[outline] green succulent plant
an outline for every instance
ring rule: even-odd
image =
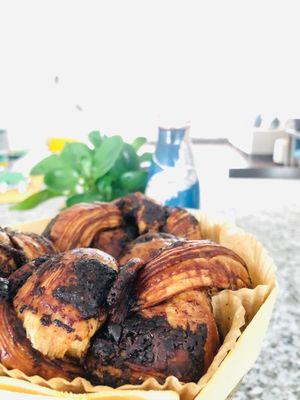
[[[88,134],[90,145],[78,142],[66,143],[60,154],[52,154],[42,160],[32,168],[31,175],[44,175],[45,189],[34,194],[11,208],[15,210],[25,210],[33,208],[44,201],[57,196],[66,196],[66,207],[80,202],[103,201],[109,201],[132,192],[139,191],[144,192],[147,181],[147,169],[143,166],[153,158],[151,153],[138,154],[139,149],[147,142],[145,137],[137,137],[131,144],[127,143],[118,135],[108,137],[96,130]]]

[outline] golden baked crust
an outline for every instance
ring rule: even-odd
[[[160,255],[149,261],[141,272],[138,280],[136,289],[138,294],[138,308],[143,309],[166,300],[175,295],[190,289],[229,289],[236,290],[245,287],[249,287],[251,283],[246,264],[237,254],[223,246],[207,241],[178,241],[169,247],[161,251]]]
[[[96,233],[109,229],[115,228],[121,225],[121,214],[117,206],[112,203],[104,203],[96,202],[94,203],[80,203],[62,211],[52,220],[46,228],[43,234],[51,240],[59,251],[66,251],[74,248],[89,247]]]

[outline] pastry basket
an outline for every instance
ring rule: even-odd
[[[246,233],[230,223],[216,220],[209,217],[204,213],[197,211],[192,212],[200,221],[203,228],[204,237],[223,244],[233,250],[243,258],[254,272],[254,278],[257,282],[255,290],[259,299],[253,303],[244,293],[240,297],[246,311],[245,324],[241,329],[239,336],[235,338],[234,342],[205,383],[199,381],[200,385],[193,383],[183,385],[175,377],[169,377],[163,386],[153,382],[152,378],[138,388],[126,387],[119,389],[112,389],[108,387],[102,387],[98,390],[87,385],[81,391],[76,388],[75,393],[82,392],[94,392],[75,394],[72,385],[67,385],[63,387],[50,385],[40,377],[33,377],[29,378],[17,370],[8,371],[0,365],[0,399],[38,400],[43,399],[93,400],[97,399],[101,400],[128,399],[139,400],[144,399],[167,400],[179,399],[188,400],[224,400],[232,398],[242,379],[253,366],[260,352],[262,341],[264,337],[272,314],[277,292],[277,285],[275,275],[275,266],[271,258],[261,244],[251,235]],[[41,233],[50,220],[41,220],[20,224],[14,227],[24,231]]]

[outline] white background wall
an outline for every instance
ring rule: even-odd
[[[125,0],[121,1],[65,0],[0,0],[0,126],[8,130],[12,147],[17,148],[39,146],[49,136],[84,136],[87,131],[98,128],[108,133],[120,133],[130,137],[137,135],[155,137],[158,120],[191,119],[193,137],[220,137],[249,134],[254,117],[259,113],[285,118],[300,115],[300,24],[299,1],[236,0],[216,1]]]

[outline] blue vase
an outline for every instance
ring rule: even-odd
[[[148,181],[146,192],[149,196],[160,201],[166,205],[199,209],[200,205],[200,192],[199,183],[193,160],[189,136],[188,127],[176,128],[167,128],[159,127],[158,139],[152,163],[149,170]]]

